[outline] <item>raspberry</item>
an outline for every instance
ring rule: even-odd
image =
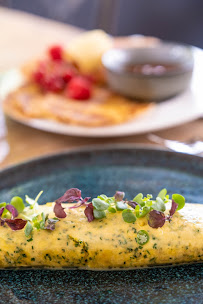
[[[48,53],[51,59],[55,61],[55,60],[57,61],[61,61],[63,58],[63,48],[59,45],[55,45],[53,46],[48,49]]]
[[[36,82],[37,84],[41,84],[43,80],[44,74],[43,72],[39,70],[38,72],[38,70],[33,73],[32,77],[35,83]]]
[[[68,83],[76,74],[76,73],[75,69],[71,67],[67,67],[64,72],[63,76],[62,76],[64,81],[66,82],[64,83]]]
[[[42,87],[46,90],[52,92],[57,93],[63,90],[64,88],[64,82],[60,77],[54,76],[48,76],[44,79]]]
[[[46,66],[45,62],[39,62],[37,67],[35,71],[33,72],[32,77],[33,81],[38,84],[41,85],[43,81],[45,74],[46,70]]]
[[[68,97],[79,100],[86,100],[90,98],[91,94],[91,89],[92,89],[90,81],[84,77],[80,76],[75,76],[75,77],[71,79],[66,89],[66,92],[65,92]]]

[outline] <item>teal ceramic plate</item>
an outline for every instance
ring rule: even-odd
[[[67,188],[76,187],[81,188],[85,196],[94,196],[99,193],[105,193],[110,196],[118,189],[125,191],[127,196],[131,196],[139,192],[156,194],[161,188],[166,187],[170,194],[178,192],[186,197],[187,202],[203,204],[203,158],[163,151],[141,148],[131,146],[117,147],[110,146],[102,148],[88,149],[38,159],[0,172],[0,193],[1,201],[8,200],[14,195],[26,195],[35,196],[40,190],[44,190],[43,198],[44,202],[53,200],[60,196]],[[160,303],[189,303],[203,303],[203,264],[195,264],[171,267],[142,269],[123,271],[112,271],[104,272],[80,270],[0,270],[0,284],[1,288],[0,303],[83,303],[99,303],[103,304],[120,303]]]

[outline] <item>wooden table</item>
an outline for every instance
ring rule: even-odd
[[[16,66],[20,66],[24,61],[36,56],[40,55],[43,50],[49,45],[53,43],[65,43],[74,36],[80,33],[82,30],[70,26],[23,13],[0,8],[0,26],[1,30],[0,39],[0,72]],[[26,127],[9,119],[4,119],[0,111],[0,169],[35,157],[67,150],[77,147],[82,147],[88,145],[116,143],[150,143],[145,134],[127,137],[102,139],[84,138],[79,138],[48,133]],[[166,138],[178,140],[184,140],[196,137],[203,137],[203,120],[199,119],[190,123],[182,125],[178,127],[156,132],[156,134]],[[1,158],[4,152],[8,155],[2,161]],[[5,152],[9,146],[9,152]]]

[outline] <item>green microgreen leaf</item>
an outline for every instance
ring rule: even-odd
[[[23,204],[23,199],[20,197],[16,196],[12,198],[10,204],[14,206],[18,212],[19,213],[23,212],[23,211],[25,207],[24,202]]]
[[[142,206],[143,201],[142,203],[143,195],[144,194],[140,193],[138,194],[134,197],[133,201],[138,203],[138,204]]]
[[[110,206],[108,209],[109,212],[112,213],[116,213],[116,209],[115,208]]]
[[[140,216],[140,207],[138,204],[135,208],[135,213],[137,218],[141,217]]]
[[[38,202],[39,199],[43,192],[44,191],[40,191],[38,195],[36,196],[35,201],[36,202]]]
[[[45,225],[46,218],[44,212],[41,213],[41,218],[42,218],[40,222],[39,222],[41,230],[42,229],[44,229]]]
[[[108,197],[106,201],[109,205],[110,204],[115,203],[115,197]]]
[[[124,221],[128,223],[132,223],[136,221],[136,217],[134,213],[133,214],[132,210],[128,209],[126,209],[122,211],[122,216]]]
[[[6,206],[6,202],[2,202],[1,204],[0,202],[0,208],[5,207]]]
[[[33,228],[32,224],[28,221],[25,227],[25,230],[24,230],[26,237],[29,237],[31,235]]]
[[[43,192],[44,191],[40,191],[38,195],[37,195],[35,199],[30,198],[27,194],[25,197],[25,201],[30,205],[30,208],[36,206],[34,205],[38,205],[38,203],[37,203],[39,199]]]
[[[172,198],[175,202],[177,205],[178,203],[178,206],[176,210],[176,211],[182,209],[185,205],[185,199],[182,195],[178,194],[174,194],[173,193]]]
[[[138,244],[143,245],[145,245],[149,240],[149,235],[145,230],[141,230],[139,231],[138,231],[137,235],[137,239],[136,239]]]
[[[109,206],[109,204],[105,202],[105,201],[98,198],[94,198],[92,201],[92,203],[95,209],[97,209],[99,211],[107,210]]]
[[[99,196],[96,197],[102,200],[106,201],[108,198],[106,195],[102,194]]]
[[[153,205],[153,201],[149,200],[150,201],[146,201],[145,204],[146,207],[151,207]]]
[[[146,206],[144,206],[140,212],[139,215],[140,219],[141,218],[145,216],[149,213],[151,208]]]
[[[127,209],[127,207],[126,203],[122,202],[124,201],[118,201],[120,202],[116,202],[116,208],[119,212],[120,211]]]
[[[158,197],[162,199],[163,200],[164,200],[167,194],[167,189],[165,188],[161,190],[157,196]]]
[[[151,207],[155,210],[162,212],[164,212],[166,209],[165,203],[163,201],[160,197],[157,197],[155,202],[153,203]]]
[[[93,212],[94,218],[97,219],[101,219],[105,217],[106,217],[106,215],[105,211],[100,211],[96,209],[94,209]]]
[[[36,201],[28,196],[27,194],[25,197],[25,201],[31,206],[37,203],[36,202]]]
[[[38,215],[34,217],[33,216],[32,223],[33,221],[33,226],[37,229],[39,230],[41,228],[40,225],[40,221],[41,221],[39,217],[39,215]]]

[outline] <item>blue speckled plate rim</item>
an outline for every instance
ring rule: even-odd
[[[39,162],[43,162],[43,161],[52,159],[56,159],[60,157],[87,152],[105,151],[116,150],[128,150],[126,149],[135,150],[146,150],[146,152],[154,151],[160,152],[167,153],[165,154],[179,156],[182,158],[185,158],[189,160],[195,159],[198,161],[203,161],[203,157],[196,155],[187,154],[187,153],[176,152],[163,147],[157,146],[152,144],[126,143],[119,143],[117,144],[94,144],[86,145],[82,147],[76,147],[56,153],[48,153],[45,155],[31,158],[25,161],[22,161],[18,163],[11,165],[8,166],[2,169],[0,169],[0,175],[5,172],[8,172],[12,170],[17,169],[22,166],[25,166]]]
[[[199,164],[203,163],[203,158],[199,156],[176,152],[157,146],[149,144],[132,144],[120,143],[118,144],[97,144],[84,146],[82,147],[74,148],[57,153],[51,153],[44,156],[33,158],[23,162],[9,166],[0,170],[0,176],[1,180],[0,185],[0,190],[6,187],[4,183],[4,178],[6,179],[7,176],[11,176],[12,173],[21,172],[22,169],[26,170],[26,169],[35,165],[44,164],[47,162],[56,161],[64,157],[68,157],[74,155],[79,155],[84,153],[111,152],[115,151],[116,152],[128,150],[133,151],[138,151],[136,152],[143,151],[149,153],[162,153],[166,155],[166,156],[178,158],[181,160],[187,160],[189,165],[193,161]],[[195,169],[200,170],[198,166],[195,166]],[[32,171],[29,177],[32,177],[33,173]],[[24,181],[20,178],[19,182]],[[202,174],[203,177],[203,171]]]

